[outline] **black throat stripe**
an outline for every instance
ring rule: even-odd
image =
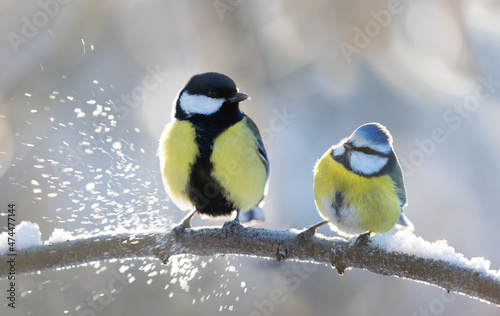
[[[200,153],[196,160],[192,166],[188,184],[187,195],[199,213],[216,217],[230,215],[236,208],[232,201],[228,200],[228,195],[226,191],[216,179],[212,175],[213,166],[210,160],[213,148],[214,140],[219,135],[231,126],[243,119],[243,115],[233,103],[229,106],[238,111],[233,111],[233,115],[226,115],[230,113],[220,113],[224,106],[217,112],[209,116],[201,115],[195,115],[191,116],[186,119],[192,123],[196,131],[196,141]]]

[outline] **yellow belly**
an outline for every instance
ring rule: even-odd
[[[224,189],[225,198],[233,203],[236,209],[242,212],[246,212],[258,204],[263,195],[267,180],[267,173],[264,165],[258,155],[258,147],[253,132],[241,121],[227,129],[214,139],[213,149],[210,159],[213,166],[211,174]],[[195,140],[196,132],[193,126],[189,122],[176,120],[167,126],[160,139],[159,153],[163,181],[168,195],[178,207],[185,210],[194,207],[187,194],[191,168],[200,152]]]
[[[240,121],[227,129],[217,137],[214,142],[212,154],[210,160],[213,166],[212,175],[221,185],[225,189],[227,194],[226,198],[234,203],[237,209],[242,212],[246,212],[258,204],[264,193],[267,179],[267,173],[264,164],[258,154],[258,147],[254,134],[246,125],[244,121]]]
[[[368,231],[381,233],[385,233],[393,227],[399,218],[401,211],[400,202],[396,194],[394,182],[388,175],[367,178],[356,174],[346,169],[331,157],[331,149],[316,163],[314,174],[314,183],[315,203],[322,217],[327,219],[341,231],[357,231],[364,232]],[[343,195],[344,215],[350,215],[342,218],[336,217],[336,212],[332,207],[335,201],[335,195],[337,191]]]
[[[178,207],[185,210],[193,207],[187,195],[186,191],[189,179],[191,167],[197,158],[199,151],[195,141],[196,133],[194,128],[189,122],[175,120],[168,125],[162,134],[160,141],[159,155],[163,181],[168,195]]]

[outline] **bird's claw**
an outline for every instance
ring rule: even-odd
[[[196,210],[194,211],[182,220],[182,222],[175,227],[174,227],[173,231],[175,236],[178,237],[182,235],[186,229],[191,228],[192,226],[191,221],[197,212]]]
[[[222,229],[225,233],[226,238],[227,236],[227,235],[229,232],[234,233],[235,230],[240,228],[244,226],[242,225],[241,225],[240,221],[235,219],[236,220],[225,222],[224,225],[223,224]]]
[[[183,222],[176,226],[173,230],[175,236],[178,237],[182,235],[185,231],[186,229],[191,228],[191,224],[184,221]]]
[[[371,233],[369,232],[361,234],[360,234],[356,240],[354,244],[354,247],[358,247],[367,246],[370,241],[370,239],[369,238]]]

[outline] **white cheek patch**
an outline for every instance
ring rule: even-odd
[[[212,98],[202,95],[192,95],[185,91],[184,91],[180,97],[179,101],[182,109],[188,114],[198,114],[209,115],[217,112],[222,105],[226,100],[222,98],[216,99]]]
[[[338,145],[337,145],[333,147],[333,156],[335,157],[343,155],[345,152],[345,148],[343,147],[343,143]]]
[[[350,165],[352,169],[356,172],[367,175],[374,174],[378,172],[385,166],[389,159],[386,157],[382,157],[375,155],[370,155],[360,152],[353,152],[350,156]]]

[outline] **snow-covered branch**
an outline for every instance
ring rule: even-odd
[[[16,258],[16,273],[28,273],[48,269],[73,266],[88,262],[122,258],[157,257],[166,263],[171,256],[186,254],[201,256],[210,256],[218,254],[244,255],[267,258],[290,259],[333,265],[341,275],[348,267],[365,269],[378,274],[395,276],[428,283],[441,287],[446,290],[464,294],[496,304],[500,306],[500,271],[489,270],[489,261],[480,258],[466,259],[443,241],[429,243],[411,233],[402,231],[394,235],[374,236],[367,245],[356,245],[351,241],[340,238],[329,238],[319,234],[312,237],[308,237],[296,230],[269,230],[260,228],[238,227],[228,233],[217,227],[200,227],[186,230],[182,235],[177,236],[171,231],[165,233],[104,235],[34,247],[18,251]],[[9,257],[3,253],[0,257],[0,278],[9,274],[9,267],[5,264]]]

